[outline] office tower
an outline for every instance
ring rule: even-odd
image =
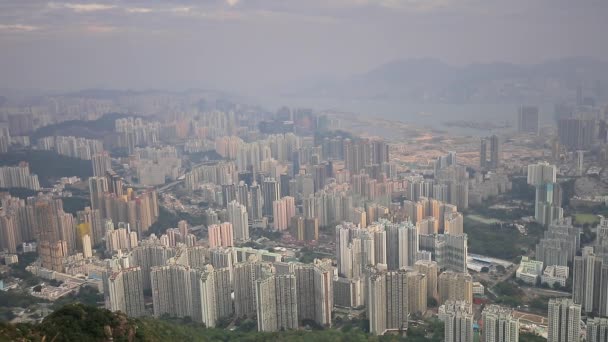
[[[589,318],[587,321],[587,330],[586,334],[587,342],[604,342],[608,341],[608,318],[594,317],[596,318]]]
[[[444,342],[473,342],[474,338],[473,331],[474,316],[470,302],[454,300],[450,300],[440,306],[438,314],[440,320],[444,322]]]
[[[110,156],[108,152],[104,151],[104,152],[94,154],[91,159],[92,160],[93,172],[93,177],[104,177],[107,171],[111,171],[111,160]]]
[[[104,293],[106,298],[105,307],[112,312],[120,311],[131,317],[139,317],[145,315],[143,288],[143,279],[140,267],[130,267],[104,273],[103,281],[104,285]]]
[[[274,201],[272,204],[273,217],[275,230],[282,231],[287,229],[292,217],[295,216],[295,200],[293,197],[287,196],[279,200]]]
[[[489,305],[484,308],[482,315],[483,325],[483,335],[486,342],[519,342],[519,319],[513,317],[511,309],[495,305]]]
[[[467,234],[454,235],[450,234],[444,234],[445,244],[445,249],[443,255],[443,260],[442,267],[452,271],[466,273],[467,271],[468,243],[468,239]]]
[[[467,301],[468,303],[472,303],[472,278],[469,274],[447,271],[439,274],[438,281],[439,303],[443,303],[448,300]]]
[[[246,207],[242,205],[235,201],[231,201],[227,207],[228,219],[232,225],[234,230],[234,236],[235,240],[240,241],[245,241],[249,240],[249,222]]]
[[[263,215],[268,217],[272,217],[273,213],[273,205],[274,201],[280,200],[280,186],[278,182],[273,178],[265,178],[262,184],[263,204]]]
[[[547,342],[578,342],[580,338],[581,306],[574,303],[571,299],[561,298],[553,298],[549,300],[548,309],[548,335]]]
[[[256,301],[257,311],[258,331],[271,332],[298,328],[298,317],[297,296],[296,277],[292,274],[285,274],[283,275],[271,275],[256,282]]]
[[[331,266],[331,261],[327,261],[315,260],[315,264],[296,264],[294,268],[294,272],[296,279],[298,299],[297,305],[298,309],[298,318],[300,321],[311,320],[322,326],[331,327],[331,313],[333,306],[333,269]]]
[[[219,225],[210,225],[208,228],[208,234],[209,246],[210,248],[221,247],[229,247],[234,246],[233,226],[230,222],[225,222]]]
[[[585,247],[581,256],[574,257],[573,268],[573,302],[580,305],[584,313],[599,313],[605,316],[606,312],[600,313],[603,305],[604,311],[607,304],[608,294],[608,277],[601,278],[603,274],[608,274],[608,264],[603,257],[593,253],[593,247]]]
[[[438,299],[437,285],[438,287],[438,265],[435,261],[425,260],[417,260],[414,266],[416,271],[426,276],[427,288],[427,297]]]
[[[527,133],[538,134],[539,130],[539,108],[535,106],[525,106],[521,105],[519,109],[518,114],[518,133]]]
[[[367,305],[367,314],[370,324],[370,333],[374,335],[381,335],[390,330],[395,330],[402,331],[407,329],[408,319],[409,314],[408,309],[408,294],[407,273],[405,270],[393,271],[388,272],[375,270],[369,270],[372,272],[366,277],[367,287],[367,295],[366,299]]]

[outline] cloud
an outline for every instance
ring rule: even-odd
[[[190,7],[174,7],[173,9],[172,7],[170,11],[176,13],[188,13],[192,11],[192,8]]]
[[[89,33],[100,34],[110,33],[115,32],[119,29],[118,28],[114,26],[104,25],[89,25],[85,27],[85,31]]]
[[[153,9],[149,8],[141,7],[134,7],[132,8],[128,8],[127,7],[126,12],[130,13],[141,14],[149,13],[153,12]]]
[[[40,27],[30,25],[14,24],[0,24],[0,31],[24,32],[28,32],[38,30],[39,28]]]
[[[226,2],[228,5],[232,7],[238,4],[240,0],[226,0]]]
[[[54,8],[64,8],[72,10],[79,13],[93,12],[100,11],[104,11],[116,8],[116,5],[97,3],[49,3],[49,7]]]

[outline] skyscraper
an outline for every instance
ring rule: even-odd
[[[596,318],[591,318],[587,320],[587,332],[586,336],[587,338],[587,342],[604,342],[608,341],[608,318],[594,317]]]
[[[280,275],[270,275],[256,282],[256,301],[257,311],[258,331],[262,331],[269,332],[292,329],[297,329],[298,325],[298,315],[296,278],[294,274],[284,274]]]
[[[245,206],[240,204],[235,201],[231,201],[227,207],[228,219],[232,224],[234,232],[234,236],[235,240],[240,241],[245,241],[249,240],[249,223],[247,211]]]
[[[315,260],[315,264],[296,264],[294,270],[296,279],[298,298],[298,318],[300,321],[305,320],[311,320],[322,326],[331,326],[331,314],[333,306],[333,270],[331,266],[331,261],[327,261]]]
[[[465,301],[471,304],[473,299],[472,292],[472,278],[469,274],[447,271],[439,274],[438,281],[439,303],[443,303],[448,300]]]
[[[574,303],[571,299],[561,298],[553,298],[549,300],[548,309],[548,342],[578,342],[580,338],[581,306]]]
[[[418,260],[415,264],[415,269],[420,273],[426,275],[427,287],[427,297],[438,299],[438,265],[435,261],[425,260]]]
[[[512,315],[512,309],[507,308],[496,305],[489,305],[484,308],[482,315],[483,323],[483,335],[486,342],[519,342],[519,320]]]
[[[492,135],[492,136],[481,139],[480,150],[480,167],[484,169],[494,170],[498,168],[500,164],[502,156],[502,152],[500,138],[496,135]],[[488,158],[488,151],[489,153],[489,161]],[[488,144],[489,146],[489,152],[488,149]]]
[[[208,234],[209,246],[210,248],[221,247],[229,247],[234,246],[233,227],[232,223],[225,222],[219,225],[215,224],[208,226]]]
[[[121,311],[131,317],[139,317],[145,315],[143,288],[143,279],[140,267],[131,267],[105,273],[103,279],[106,308],[112,311]]]
[[[407,329],[408,319],[409,314],[408,309],[408,294],[407,273],[405,270],[393,271],[381,271],[372,269],[366,279],[367,283],[367,314],[370,324],[370,333],[376,335],[383,335],[386,331],[393,330],[403,331]]]
[[[265,178],[262,184],[263,204],[263,215],[268,217],[272,217],[273,213],[273,205],[274,201],[280,200],[280,184],[273,178]]]
[[[96,177],[104,177],[106,172],[107,171],[111,170],[111,160],[110,156],[108,152],[104,151],[104,152],[97,153],[92,156],[93,176]]]
[[[563,218],[563,210],[561,207],[561,188],[556,182],[556,166],[544,162],[542,163],[528,165],[527,181],[529,185],[533,185],[536,189],[535,206],[535,220],[541,224],[548,225]]]
[[[539,128],[539,108],[535,106],[523,106],[523,105],[519,107],[518,114],[518,133],[527,133],[538,134]]]
[[[438,311],[439,319],[444,322],[444,342],[473,342],[474,338],[473,331],[473,326],[474,320],[471,302],[450,300],[440,306]]]
[[[581,256],[574,257],[573,268],[573,302],[580,305],[584,313],[598,313],[602,315],[607,315],[606,309],[608,306],[608,265],[602,256],[595,255],[593,252],[593,247],[585,247]]]

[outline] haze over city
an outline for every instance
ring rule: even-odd
[[[452,65],[501,62],[520,64],[532,64],[572,57],[585,56],[604,61],[608,50],[607,24],[605,20],[608,4],[604,1],[581,1],[574,4],[564,0],[515,1],[447,0],[391,0],[267,1],[212,0],[208,1],[113,1],[81,2],[5,1],[0,4],[0,42],[3,52],[0,57],[1,88],[31,88],[66,91],[86,88],[147,89],[151,88],[170,89],[207,88],[247,93],[278,92],[285,88],[293,89],[297,84],[339,79],[367,72],[385,63],[403,59],[434,58]]]

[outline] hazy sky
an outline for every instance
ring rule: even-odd
[[[527,63],[572,56],[589,56],[608,61],[608,0],[269,0],[132,1],[58,2],[20,0],[14,1],[0,0],[0,87],[51,89],[75,89],[89,87],[184,89],[190,87],[205,87],[228,90],[251,91],[273,87],[279,89],[291,83],[348,75],[366,71],[388,61],[405,58],[431,57],[455,64],[498,61]]]

